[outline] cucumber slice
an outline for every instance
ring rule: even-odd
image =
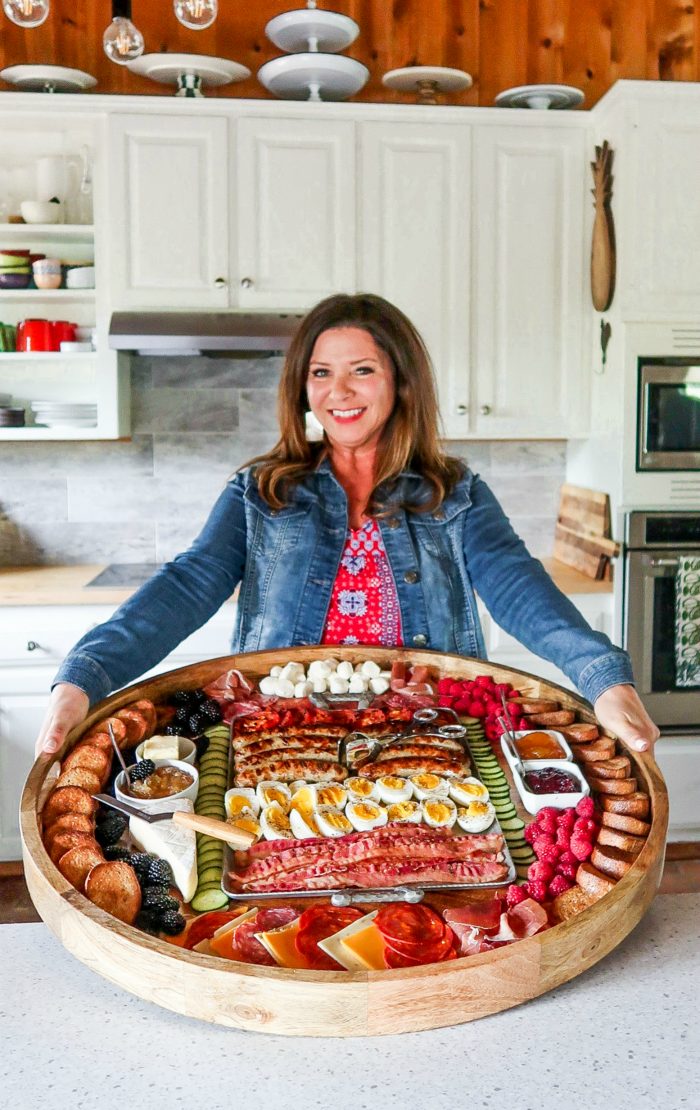
[[[218,888],[211,888],[196,892],[191,903],[191,907],[196,913],[200,913],[222,909],[228,906],[229,901],[228,897],[220,887]]]
[[[511,856],[515,862],[526,862],[530,860],[534,860],[534,854],[529,847],[525,849],[520,848],[518,849],[511,849],[510,852]]]
[[[209,881],[216,881],[220,883],[222,875],[222,869],[221,865],[217,866],[213,865],[203,869],[199,877],[198,887],[205,884]]]
[[[223,858],[223,844],[220,852],[212,846],[206,846],[200,851],[198,851],[197,856],[198,867],[204,868],[211,866],[221,865]]]
[[[504,819],[499,817],[499,820],[502,830],[507,831],[518,831],[524,828],[524,822],[516,816]]]

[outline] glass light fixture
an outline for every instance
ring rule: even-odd
[[[218,0],[173,0],[173,6],[176,17],[186,27],[193,30],[200,30],[208,27],[217,19],[218,9]]]
[[[32,28],[37,27],[44,23],[49,14],[50,6],[49,0],[3,0],[3,9],[7,17],[16,25],[26,28]]]
[[[109,59],[117,64],[125,65],[130,61],[140,56],[144,51],[144,37],[131,20],[131,0],[113,0],[112,9],[112,21],[105,31],[103,37],[103,44],[104,50]]]

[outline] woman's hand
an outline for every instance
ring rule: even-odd
[[[599,696],[594,705],[595,715],[601,724],[631,748],[637,751],[651,750],[660,733],[658,728],[650,718],[634,687],[627,684],[610,687]]]
[[[48,709],[37,740],[35,750],[36,757],[52,754],[62,746],[68,733],[85,719],[89,708],[89,699],[86,693],[78,687],[67,683],[60,683],[55,686],[51,694]]]

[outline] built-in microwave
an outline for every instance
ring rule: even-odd
[[[638,423],[636,465],[636,471],[661,471],[700,470],[700,358],[643,358],[638,361]]]

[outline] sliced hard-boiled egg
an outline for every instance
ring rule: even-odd
[[[384,776],[377,779],[376,783],[381,802],[392,803],[406,801],[412,796],[413,789],[409,780],[396,776]]]
[[[339,809],[343,808],[347,801],[347,790],[341,784],[328,784],[317,787],[317,802],[318,806],[332,806]]]
[[[345,808],[345,814],[355,829],[359,831],[368,831],[386,825],[388,818],[386,809],[371,801],[350,801]]]
[[[295,809],[303,812],[307,811],[309,812],[313,811],[318,803],[318,789],[315,784],[303,782],[293,793],[289,806],[290,812]]]
[[[380,798],[379,790],[376,783],[369,779],[360,776],[349,778],[343,784],[351,801],[359,800],[364,801],[378,801]]]
[[[447,780],[435,774],[426,772],[412,776],[410,780],[415,796],[421,800],[428,798],[446,798],[449,790],[449,784]]]
[[[289,813],[289,820],[292,831],[297,838],[316,838],[322,835],[316,821],[315,814],[310,810],[304,809],[292,808]]]
[[[266,780],[259,782],[256,787],[256,796],[261,807],[267,807],[273,804],[277,804],[286,812],[288,809],[291,796],[291,792],[289,788],[286,784],[279,782]]]
[[[494,821],[496,814],[495,809],[491,802],[472,801],[465,807],[459,807],[457,815],[457,822],[464,831],[471,833],[477,833],[485,831]]]
[[[260,815],[260,826],[265,839],[270,840],[294,838],[294,834],[291,827],[289,818],[283,808],[277,802],[263,808]]]
[[[486,787],[477,778],[467,778],[463,779],[456,779],[449,783],[449,796],[459,805],[468,806],[471,801],[481,801],[485,802],[489,800],[489,795]]]
[[[405,824],[414,823],[420,823],[422,820],[422,808],[420,803],[414,799],[410,799],[405,801],[391,804],[387,807],[388,822],[393,823]]]
[[[326,805],[319,808],[314,815],[316,823],[322,835],[328,837],[340,837],[353,832],[353,827],[350,821],[341,810],[336,807]]]
[[[258,820],[251,810],[242,810],[237,816],[228,818],[227,823],[252,835],[258,840],[262,834],[261,826]]]
[[[236,818],[238,814],[247,810],[257,817],[260,811],[260,803],[256,795],[255,789],[250,788],[237,787],[228,790],[225,795],[225,809],[227,817],[232,818]]]
[[[423,821],[432,828],[451,828],[457,818],[457,806],[448,798],[433,797],[425,799],[422,806],[423,814]]]

